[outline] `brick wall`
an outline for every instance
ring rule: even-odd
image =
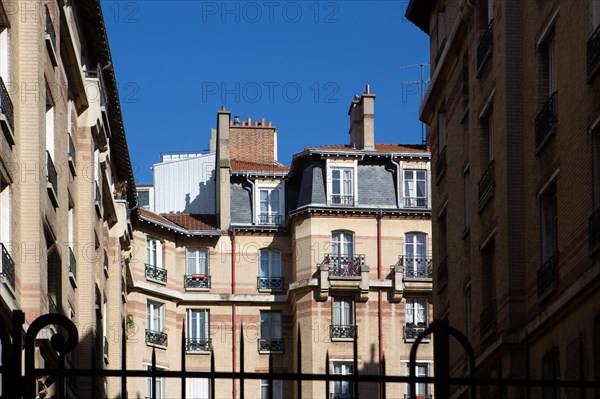
[[[251,127],[231,126],[230,131],[230,155],[231,159],[241,160],[253,162],[270,163],[274,162],[275,146],[275,135],[276,129],[273,127]]]

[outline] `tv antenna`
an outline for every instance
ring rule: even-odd
[[[425,84],[430,82],[429,80],[425,80],[425,72],[424,74],[425,67],[429,65],[428,61],[423,63],[406,65],[399,67],[402,69],[420,67],[420,79],[412,81],[403,81],[402,84],[405,85],[412,85],[417,84],[419,85],[420,99],[422,104],[425,92]],[[426,144],[424,123],[421,121],[421,138],[422,144]]]

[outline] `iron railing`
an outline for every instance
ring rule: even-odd
[[[435,66],[436,68],[445,48],[446,42],[446,38],[444,38],[438,48],[438,50],[435,59]]]
[[[355,338],[357,334],[357,325],[330,325],[330,335],[331,339],[344,339]]]
[[[350,393],[330,393],[329,398],[330,399],[354,399],[354,395]]]
[[[54,49],[56,50],[57,49],[56,44],[56,34],[52,21],[49,9],[47,5],[45,6],[46,26],[46,32],[49,36]]]
[[[494,196],[495,192],[495,175],[494,171],[495,165],[495,161],[491,160],[489,164],[478,183],[478,210],[481,211],[485,206],[490,199]]]
[[[47,160],[46,164],[47,166],[47,180],[51,185],[53,189],[56,196],[58,195],[58,187],[57,189],[58,181],[58,177],[56,169],[54,163],[50,154],[47,150],[46,152],[46,156]]]
[[[365,263],[365,255],[348,255],[326,254],[323,263],[329,266],[329,277],[360,277],[362,267]]]
[[[404,325],[403,328],[403,333],[404,341],[407,342],[411,342],[415,340],[421,334],[425,331],[427,327],[426,326]],[[429,340],[429,336],[425,336],[423,340]]]
[[[282,291],[283,289],[283,285],[284,281],[283,277],[257,277],[257,286],[259,290],[263,290]]]
[[[430,394],[418,394],[414,395],[406,394],[404,395],[404,399],[431,399],[434,397]]]
[[[447,164],[446,163],[446,146],[444,146],[442,150],[438,153],[438,156],[436,162],[436,180],[440,181],[439,180],[445,173]]]
[[[257,342],[259,352],[284,352],[284,342],[282,338],[276,339],[258,339]]]
[[[600,23],[591,36],[587,43],[587,70],[588,76],[592,73],[600,61]]]
[[[153,330],[149,329],[145,329],[145,343],[152,345],[156,345],[164,347],[168,347],[168,337],[167,333]]]
[[[14,291],[15,287],[15,265],[13,260],[4,244],[0,243],[1,255],[0,262],[1,260],[0,267],[0,276],[6,279]]]
[[[2,113],[5,117],[10,128],[14,135],[14,115],[13,104],[7,89],[4,82],[0,76],[0,108]]]
[[[437,294],[441,293],[448,285],[448,258],[449,257],[445,256],[440,263],[437,268]]]
[[[483,340],[490,334],[496,330],[496,302],[494,298],[483,310],[480,315],[480,338]]]
[[[536,145],[536,149],[539,149],[545,141],[548,136],[553,132],[557,122],[557,110],[556,108],[557,94],[556,90],[549,98],[537,116],[535,120]]]
[[[588,223],[588,243],[590,251],[596,248],[600,243],[600,207],[593,212],[589,218]]]
[[[553,291],[558,288],[559,277],[558,270],[558,252],[555,252],[549,259],[544,262],[538,270],[537,277],[537,294],[539,299],[543,298]]]
[[[211,276],[203,274],[193,274],[189,275],[184,275],[184,288],[190,288],[207,289],[211,287]]]
[[[429,207],[428,202],[428,198],[426,197],[404,197],[404,207],[407,208],[427,208]]]
[[[344,206],[354,206],[354,195],[349,194],[351,195],[332,194],[330,197],[330,203],[331,205]]]
[[[210,352],[212,349],[212,338],[186,338],[186,352]]]
[[[493,20],[494,19],[490,20],[486,30],[482,37],[477,49],[477,69],[479,70],[484,61],[489,53],[493,50]]]
[[[280,225],[282,222],[282,215],[276,214],[265,213],[261,213],[259,216],[259,224],[264,225]]]
[[[77,264],[75,256],[72,249],[69,246],[69,272],[76,280],[77,272]]]
[[[147,264],[145,264],[145,275],[147,279],[149,279],[159,281],[165,283],[167,282],[167,271],[166,269],[157,267],[153,265]]]
[[[410,256],[400,255],[397,265],[400,267],[395,270],[402,272],[405,279],[431,279],[433,274],[432,258],[428,256],[426,257]]]

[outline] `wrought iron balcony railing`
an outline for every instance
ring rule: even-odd
[[[557,96],[557,92],[554,92],[550,97],[537,116],[535,120],[536,145],[536,149],[539,149],[543,144],[548,136],[553,133],[557,122],[557,111],[556,106]]]
[[[163,332],[146,329],[145,332],[145,340],[147,344],[156,345],[166,347],[168,346],[168,337],[167,333]]]
[[[416,395],[405,394],[404,397],[404,399],[431,399],[434,397],[430,394],[414,394]]]
[[[161,282],[166,283],[167,279],[167,271],[166,269],[157,267],[153,265],[147,264],[145,264],[145,275],[147,279],[155,280]]]
[[[442,260],[438,266],[437,271],[437,294],[441,293],[448,285],[448,258],[446,255]]]
[[[280,225],[282,222],[282,215],[277,214],[261,213],[259,216],[259,224],[264,225]]]
[[[284,342],[282,338],[277,339],[258,339],[257,344],[258,342],[258,352],[284,352]]]
[[[431,279],[433,274],[432,260],[431,257],[426,257],[410,256],[400,255],[396,270],[403,273],[404,279]]]
[[[595,249],[600,243],[600,207],[593,212],[589,218],[588,223],[588,243],[590,251]]]
[[[350,195],[332,194],[330,197],[330,203],[331,205],[340,206],[354,206],[354,195]]]
[[[587,72],[589,76],[600,63],[600,23],[591,36],[587,43]]]
[[[365,255],[346,255],[326,254],[323,263],[329,265],[329,277],[360,277],[362,267],[365,263]]]
[[[184,275],[184,288],[196,288],[207,289],[211,287],[211,276],[203,274],[193,274],[189,275]],[[166,280],[166,273],[165,275],[165,282]]]
[[[72,249],[69,246],[69,274],[71,274],[72,275],[74,279],[76,279],[77,273],[77,264],[75,256]]]
[[[558,270],[558,252],[555,252],[550,258],[543,263],[538,271],[537,279],[538,277],[537,291],[538,299],[541,299],[553,291],[558,288],[559,277]]]
[[[50,154],[47,150],[46,153],[47,163],[46,161],[47,169],[47,180],[51,185],[55,195],[57,196],[58,192],[58,187],[57,189],[58,182],[58,178],[56,169],[54,163]]]
[[[442,150],[438,154],[438,156],[436,162],[436,180],[439,180],[445,174],[446,168],[446,146],[444,146]]]
[[[493,20],[490,20],[486,31],[482,37],[477,49],[477,69],[479,70],[484,61],[489,53],[493,50]]]
[[[263,290],[282,291],[283,289],[283,284],[284,280],[283,277],[257,277],[257,286],[259,290]]]
[[[436,68],[445,48],[446,42],[446,38],[444,38],[440,44],[435,58],[435,66]]]
[[[404,207],[407,208],[429,208],[428,199],[427,197],[404,197]]]
[[[6,120],[8,125],[13,133],[14,135],[14,115],[13,104],[7,89],[3,80],[0,77],[0,109]]]
[[[53,25],[48,6],[45,6],[46,26],[46,32],[49,36],[54,49],[56,50],[56,33]]]
[[[212,338],[186,338],[186,352],[210,352],[212,349]]]
[[[352,339],[356,337],[357,329],[357,325],[330,325],[330,335],[331,339]]]
[[[0,277],[6,280],[13,290],[15,289],[15,266],[14,262],[12,258],[8,252],[6,246],[0,242],[1,255],[0,260]]]
[[[353,394],[349,393],[330,393],[329,399],[352,399],[354,398]]]
[[[496,330],[496,302],[494,298],[487,307],[486,306],[480,315],[480,337],[483,341],[488,335]]]
[[[404,341],[406,342],[410,342],[416,340],[417,337],[423,332],[424,332],[427,327],[425,326],[405,325],[403,328],[403,333]],[[427,335],[424,339],[424,341],[429,341],[429,335]]]
[[[490,199],[494,196],[495,192],[495,172],[494,174],[495,161],[492,160],[489,164],[486,170],[483,174],[478,183],[478,210],[481,211]]]

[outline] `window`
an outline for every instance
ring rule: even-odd
[[[260,250],[260,265],[258,283],[258,289],[263,290],[283,290],[283,280],[281,272],[281,254],[279,251],[267,250]]]
[[[5,184],[2,180],[2,178],[0,175],[0,243],[4,243],[6,244],[10,243],[10,185]]]
[[[262,378],[260,387],[261,391],[260,399],[282,399],[283,395],[283,385],[282,380],[272,380],[272,397],[270,394],[269,380],[263,379]]]
[[[331,205],[337,205],[354,206],[353,184],[353,168],[341,168],[337,167],[331,169],[331,194],[330,201]]]
[[[147,236],[146,247],[146,263],[151,266],[158,267],[162,267],[162,243],[158,240],[148,237]]]
[[[487,243],[481,252],[481,259],[482,263],[481,276],[482,311],[480,315],[480,337],[483,341],[489,334],[494,332],[496,328],[496,301],[495,278],[495,242],[493,238],[491,242]]]
[[[147,302],[147,329],[158,332],[164,332],[165,312],[165,305],[163,304],[152,302]]]
[[[428,207],[427,188],[427,170],[404,170],[404,206],[412,208],[416,207],[423,208]]]
[[[210,382],[208,378],[186,378],[186,399],[210,399]]]
[[[340,261],[347,261],[353,257],[353,234],[350,232],[332,232],[332,254],[335,260]]]
[[[333,297],[333,318],[331,328],[331,338],[335,339],[354,338],[356,333],[356,328],[354,324],[354,317],[353,301],[351,297]]]
[[[557,214],[556,191],[556,186],[554,182],[543,193],[540,198],[541,219],[542,259],[542,263],[545,263],[557,253]]]
[[[195,352],[207,352],[211,350],[210,324],[209,310],[205,309],[188,309],[187,314],[187,334],[186,351]]]
[[[282,333],[282,316],[281,312],[261,311],[260,314],[260,330],[259,351],[280,352],[284,351]]]
[[[46,149],[50,155],[53,160],[55,159],[54,144],[54,105],[50,90],[47,86],[46,88],[46,143]]]
[[[408,386],[407,391],[407,397],[424,398],[429,397],[429,388],[428,384],[424,383],[416,383],[415,386],[416,391],[414,396],[412,396],[410,390],[410,386]],[[424,363],[417,363],[415,366],[415,373],[416,377],[428,377],[428,365]],[[407,365],[407,375],[410,375],[410,369]]]
[[[405,235],[405,250],[404,269],[405,277],[410,278],[422,278],[431,277],[428,268],[426,238],[426,234],[416,233],[411,233]]]
[[[186,267],[186,274],[189,275],[201,274],[202,275],[209,275],[208,252],[206,249],[200,248],[187,248]]]
[[[155,381],[154,392],[152,385],[152,378],[147,376],[146,381],[146,390],[148,398],[161,399],[165,399],[165,385],[163,377],[156,377]],[[156,365],[156,370],[165,370],[167,369]],[[147,370],[151,372],[152,368],[150,365],[147,365]]]
[[[353,395],[353,385],[351,381],[338,380],[333,382],[333,393],[335,399],[351,399]],[[354,375],[354,368],[352,363],[348,362],[339,362],[335,361],[337,362],[333,362],[333,375]]]
[[[138,190],[138,203],[141,209],[145,209],[148,210],[150,209],[150,194],[148,190]]]
[[[422,299],[406,298],[406,325],[427,326],[427,303],[426,299]]]
[[[281,224],[283,220],[282,215],[282,211],[281,190],[278,188],[259,188],[259,224],[277,225]]]

